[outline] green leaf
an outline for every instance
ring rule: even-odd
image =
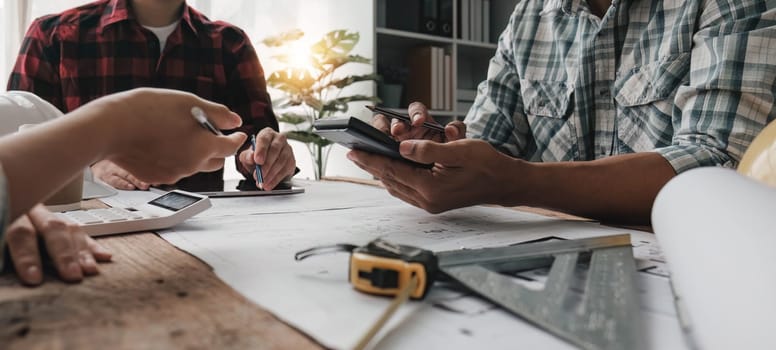
[[[320,136],[309,131],[290,131],[285,133],[288,139],[295,140],[304,143],[311,143],[323,147],[330,145],[332,142]]]
[[[300,68],[288,68],[288,69],[277,71],[271,74],[267,79],[267,83],[272,87],[283,91],[291,95],[298,94],[303,94],[309,92],[316,80],[310,73],[308,70]]]
[[[319,71],[323,71],[319,78],[320,81],[332,74],[338,69],[344,65],[350,63],[362,63],[367,64],[371,63],[371,59],[358,55],[350,55],[348,56],[331,58],[324,62],[319,62],[314,59],[312,61]]]
[[[348,105],[350,102],[363,101],[369,101],[375,103],[379,103],[382,101],[377,97],[373,96],[361,95],[355,95],[351,96],[342,97],[329,101],[324,105],[322,109],[323,111],[338,112],[348,112]]]
[[[304,36],[304,32],[298,29],[293,29],[286,32],[281,33],[277,35],[267,37],[261,41],[265,46],[270,47],[279,47],[289,42],[297,40],[303,36]]]
[[[279,123],[280,122],[296,125],[301,124],[307,122],[309,122],[308,116],[303,114],[293,113],[288,112],[290,113],[283,113],[278,119]]]
[[[346,56],[354,47],[358,43],[360,36],[358,32],[349,32],[346,30],[335,30],[328,33],[319,41],[311,47],[311,51],[315,54],[324,57]]]
[[[363,75],[357,75],[349,76],[339,79],[334,80],[325,86],[322,87],[321,90],[325,88],[335,87],[341,89],[354,83],[364,81],[380,81],[381,77],[377,74],[367,74]]]

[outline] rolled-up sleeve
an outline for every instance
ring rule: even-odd
[[[699,29],[693,37],[689,85],[680,87],[675,98],[675,107],[672,121],[674,132],[672,144],[655,150],[667,159],[677,173],[701,166],[721,166],[735,168],[753,139],[774,117],[774,94],[776,83],[776,11],[764,9],[765,5],[748,1],[743,3],[722,1],[708,1],[700,18]]]
[[[497,52],[490,61],[486,79],[479,84],[476,98],[465,119],[468,137],[485,140],[503,152],[515,157],[524,157],[532,139],[531,129],[523,111],[519,80],[514,60],[513,33],[517,10],[510,18],[509,24],[499,38]]]

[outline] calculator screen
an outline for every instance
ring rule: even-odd
[[[180,210],[193,204],[202,199],[198,197],[189,196],[174,192],[170,192],[149,202],[149,204],[164,208],[169,210],[176,211]]]

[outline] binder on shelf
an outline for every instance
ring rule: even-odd
[[[420,0],[420,32],[422,33],[435,35],[440,34],[439,23],[439,18],[438,20],[439,12],[439,0]]]
[[[453,83],[452,78],[452,57],[448,54],[444,54],[444,70],[443,75],[444,79],[443,90],[444,95],[443,102],[443,109],[449,111],[453,109],[452,87]]]
[[[453,33],[453,0],[439,0],[438,26],[439,30],[438,34],[445,37],[452,37]]]
[[[471,15],[470,12],[471,4],[471,0],[461,0],[461,9],[459,12],[460,18],[459,22],[461,25],[461,34],[460,38],[463,40],[471,40],[470,31],[470,19]]]
[[[479,42],[482,41],[482,0],[472,0],[472,6],[473,8],[471,22],[472,33],[471,40]]]
[[[491,42],[490,35],[490,0],[482,0],[482,42]]]
[[[417,0],[385,0],[385,9],[386,13],[385,20],[385,26],[388,28],[414,32],[419,32],[420,16],[420,11],[407,10],[417,8]],[[378,7],[378,11],[382,8]]]
[[[444,49],[440,47],[434,47],[434,60],[432,64],[434,71],[434,84],[432,87],[432,92],[435,98],[432,102],[432,109],[439,110],[444,109]]]
[[[409,77],[406,85],[406,96],[408,104],[415,101],[421,102],[427,106],[432,106],[432,102],[436,102],[434,97],[432,101],[433,94],[432,89],[436,76],[434,72],[435,65],[432,67],[434,47],[430,46],[425,46],[412,49],[407,58],[407,62],[409,69]]]

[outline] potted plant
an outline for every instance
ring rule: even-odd
[[[282,96],[273,97],[273,104],[278,114],[279,122],[293,125],[293,130],[285,133],[289,139],[298,141],[306,144],[315,165],[314,171],[316,180],[323,176],[331,142],[311,132],[313,121],[347,112],[350,103],[358,101],[381,102],[376,96],[343,93],[344,88],[360,82],[379,81],[378,74],[346,75],[340,74],[340,69],[349,64],[371,64],[371,59],[350,53],[359,41],[359,33],[345,30],[335,30],[327,33],[318,41],[303,50],[293,48],[305,34],[300,30],[294,30],[262,40],[263,44],[274,51],[280,52],[270,57],[283,65],[283,68],[271,73],[267,79],[269,86],[282,92]]]

